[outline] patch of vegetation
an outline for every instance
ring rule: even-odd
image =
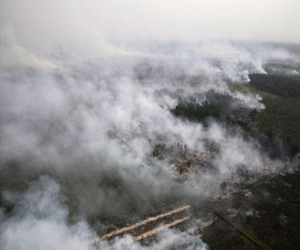
[[[221,93],[214,91],[207,92],[206,99],[201,103],[197,103],[196,99],[181,100],[175,108],[171,112],[176,116],[194,122],[203,122],[205,124],[212,118],[223,122],[229,125],[237,125],[243,128],[250,136],[255,137],[259,140],[266,151],[270,151],[270,157],[276,157],[281,150],[284,154],[288,152],[292,156],[300,151],[300,132],[299,128],[300,120],[300,77],[292,76],[285,76],[258,74],[249,75],[251,80],[249,84],[234,84],[230,86],[233,91],[239,91],[245,93],[259,94],[263,99],[265,109],[258,112],[257,110],[251,110],[239,104],[237,99],[225,93]]]
[[[274,75],[260,74],[250,74],[249,76],[250,80],[249,84],[259,90],[260,90],[280,96],[284,97],[293,98],[300,98],[300,77],[294,76],[286,76],[278,75],[272,74]]]
[[[231,86],[232,89],[243,92],[249,92],[258,94],[263,98],[263,102],[265,105],[265,109],[256,113],[254,119],[258,122],[250,128],[253,131],[258,131],[263,133],[271,139],[274,140],[279,139],[285,144],[289,145],[290,151],[292,155],[300,151],[300,132],[299,128],[300,120],[300,78],[292,77],[282,77],[270,75],[260,75],[256,74],[251,76],[251,81],[249,85],[241,84],[236,84]],[[271,82],[274,78],[274,82],[273,86]],[[252,81],[254,75],[255,80]],[[257,79],[264,79],[260,81]],[[280,79],[283,82],[279,82]]]
[[[238,233],[252,243],[257,247],[262,250],[270,250],[269,246],[259,240],[255,234],[255,233],[252,228],[248,225],[244,226],[244,228],[238,228],[240,227],[236,225],[221,212],[216,212],[215,210],[214,214],[219,218],[225,222],[231,227],[235,229]]]
[[[257,185],[251,190],[256,198],[252,202],[254,209],[259,212],[260,217],[248,217],[245,223],[251,225],[251,227],[255,229],[256,234],[259,235],[262,240],[270,244],[272,249],[296,249],[295,247],[300,245],[299,237],[298,236],[300,229],[300,217],[298,212],[300,208],[300,198],[299,193],[300,187],[299,183],[300,171],[288,174],[276,176],[269,180],[261,183]]]
[[[183,119],[195,122],[204,122],[204,124],[212,118],[224,121],[231,124],[237,124],[247,126],[251,121],[254,111],[247,108],[239,104],[239,100],[236,98],[226,93],[222,93],[211,90],[206,94],[205,99],[202,103],[198,103],[195,98],[191,98],[188,100],[181,100],[177,106],[171,111],[172,114]]]
[[[293,173],[283,173],[272,176],[266,176],[247,188],[253,195],[249,197],[234,196],[225,201],[218,201],[216,208],[224,214],[228,220],[218,219],[208,229],[202,233],[204,241],[208,243],[211,249],[269,249],[295,249],[299,247],[300,218],[299,214],[300,206],[300,173],[298,169]],[[251,75],[249,84],[236,84],[230,85],[232,91],[247,93],[259,94],[263,99],[265,109],[258,112],[245,111],[246,117],[242,120],[238,109],[233,108],[234,98],[225,97],[217,93],[210,93],[214,98],[208,97],[200,106],[195,100],[181,101],[172,113],[181,118],[196,122],[205,122],[212,117],[229,125],[239,125],[245,130],[247,135],[258,138],[261,143],[266,144],[265,148],[273,148],[281,142],[288,145],[293,154],[300,152],[300,132],[299,128],[300,120],[300,79],[295,76]],[[232,206],[238,215],[231,217],[225,207]],[[236,228],[240,229],[243,234],[237,232]],[[236,227],[230,226],[231,221]]]

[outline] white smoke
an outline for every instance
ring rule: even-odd
[[[220,124],[213,122],[207,129],[201,124],[184,121],[173,116],[170,110],[176,107],[179,100],[199,93],[197,102],[201,104],[206,93],[212,89],[226,93],[237,99],[239,105],[258,110],[264,107],[257,96],[231,92],[225,82],[218,76],[219,72],[227,74],[220,69],[217,73],[207,72],[200,74],[196,83],[191,83],[196,76],[196,71],[188,72],[189,63],[172,60],[150,59],[140,62],[137,58],[115,57],[123,60],[94,60],[76,65],[70,65],[65,69],[52,72],[20,70],[9,68],[1,68],[1,126],[0,130],[2,141],[0,148],[2,171],[9,180],[11,164],[16,160],[20,181],[25,180],[42,172],[47,173],[58,179],[74,210],[87,216],[122,217],[132,215],[132,206],[137,208],[140,217],[156,207],[161,200],[171,200],[175,203],[181,199],[192,203],[192,197],[204,197],[218,191],[219,184],[242,166],[260,172],[269,160],[256,146],[255,142],[247,141],[239,133],[230,133]],[[215,174],[199,174],[193,180],[182,183],[178,182],[173,166],[180,156],[173,153],[162,159],[151,157],[155,146],[161,143],[174,149],[176,144],[185,145],[192,152],[206,154],[212,168],[216,170]],[[206,147],[207,141],[215,143],[220,149],[213,158]]]
[[[92,21],[99,14],[93,10],[90,19],[81,8],[91,10],[90,1],[86,5],[78,1],[73,4],[51,1],[42,7],[43,13],[34,8],[33,16],[15,18],[22,10],[23,3],[19,1],[10,18],[5,15],[7,20],[12,22],[12,27],[1,25],[0,112],[0,180],[2,191],[0,218],[1,222],[0,247],[6,250],[17,249],[91,249],[108,246],[107,241],[95,245],[88,243],[97,235],[115,227],[118,220],[138,220],[151,213],[184,203],[198,203],[207,197],[212,198],[219,190],[219,185],[233,176],[240,167],[261,174],[265,164],[272,165],[272,171],[276,171],[277,164],[261,151],[258,141],[246,139],[240,131],[232,131],[222,124],[214,121],[205,126],[201,123],[194,123],[177,118],[170,112],[180,101],[193,97],[200,106],[211,90],[228,95],[236,99],[236,105],[258,111],[264,108],[259,96],[231,91],[227,83],[249,81],[248,74],[254,72],[265,73],[264,64],[274,60],[289,60],[297,62],[297,58],[284,49],[276,50],[263,45],[252,45],[248,47],[244,44],[214,41],[204,42],[134,42],[122,39],[124,31],[120,32],[121,41],[107,42],[104,32]],[[114,243],[116,249],[206,249],[204,243],[197,237],[167,229],[148,247],[135,243],[130,235],[117,239]],[[180,157],[179,147],[184,147],[192,154],[202,154],[209,165],[209,171],[200,172],[182,182],[174,167]],[[169,150],[165,157],[153,157],[154,147],[162,143]],[[103,12],[104,20],[115,10],[108,4]],[[23,193],[29,182],[40,177],[39,181]],[[61,13],[50,7],[54,5],[61,4]],[[131,33],[142,29],[134,24]],[[42,21],[43,25],[36,23],[34,17]],[[8,206],[14,207],[12,212],[6,211]],[[67,10],[75,15],[63,15]],[[40,175],[49,174],[54,180]],[[37,5],[36,0],[29,5]],[[146,8],[141,13],[149,13]],[[5,8],[11,5],[6,1]]]
[[[14,205],[13,216],[2,219],[0,227],[0,243],[1,249],[9,250],[16,249],[30,250],[35,249],[44,249],[49,250],[54,249],[58,250],[63,249],[93,250],[98,249],[104,249],[109,246],[113,249],[119,250],[128,249],[153,249],[162,250],[173,249],[174,245],[180,249],[207,249],[206,246],[199,237],[177,232],[172,230],[166,230],[161,232],[156,241],[151,243],[151,246],[144,247],[134,241],[132,237],[128,235],[122,238],[116,239],[110,243],[103,241],[97,243],[93,243],[97,236],[95,232],[90,228],[84,218],[75,218],[75,220],[69,217],[69,212],[67,208],[64,204],[64,200],[60,193],[60,188],[58,184],[50,178],[46,176],[42,176],[23,193],[14,194],[8,191],[4,192],[4,198],[6,202]]]
[[[13,195],[7,192],[4,195],[7,201],[15,205],[13,218],[6,218],[1,225],[0,244],[2,249],[49,249],[90,249],[88,238],[96,235],[88,228],[87,222],[81,221],[74,224],[69,224],[68,219],[68,210],[62,203],[59,193],[59,186],[51,179],[47,177],[41,177],[38,182],[32,186],[23,194]]]
[[[0,29],[0,67],[26,67],[30,68],[39,69],[51,70],[56,68],[57,66],[49,60],[43,59],[27,51],[26,48],[19,44],[16,40],[12,26],[6,25],[8,26],[1,26]]]

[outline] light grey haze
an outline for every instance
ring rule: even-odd
[[[300,57],[292,50],[294,45],[285,46],[262,41],[300,43],[300,0],[109,0],[0,0],[0,210],[0,248],[6,250],[25,249],[62,249],[95,250],[108,245],[101,241],[100,246],[90,245],[90,240],[119,226],[119,222],[133,223],[148,216],[186,203],[200,209],[206,199],[211,200],[219,195],[221,183],[228,180],[241,181],[237,170],[242,169],[250,172],[255,177],[266,173],[264,166],[272,166],[272,174],[282,168],[282,162],[270,158],[256,140],[247,138],[241,130],[232,130],[219,121],[212,121],[207,124],[195,123],[175,117],[171,112],[181,100],[193,99],[200,106],[212,92],[221,93],[235,100],[234,105],[249,110],[259,112],[265,108],[260,95],[238,93],[230,89],[229,83],[249,83],[249,73],[266,73],[265,65],[274,62],[288,62],[292,65],[300,65]],[[115,249],[143,249],[170,250],[174,245],[182,249],[208,249],[200,235],[191,235],[171,229],[163,232],[148,246],[142,246],[127,235],[114,241]],[[182,145],[194,156],[202,156],[210,171],[199,171],[182,182],[176,168]],[[154,157],[154,148],[162,144],[166,147],[166,158]],[[243,43],[235,40],[256,41],[260,43]],[[292,68],[294,74],[299,74],[298,68]]]
[[[166,0],[162,1],[156,0],[76,0],[72,1],[44,0],[1,0],[1,25],[11,25],[15,31],[18,39],[22,41],[39,43],[50,42],[60,43],[89,41],[93,40],[95,44],[107,40],[132,40],[137,39],[168,40],[177,40],[222,39],[235,39],[286,42],[300,42],[300,18],[299,14],[300,8],[300,1],[296,0],[187,0]]]

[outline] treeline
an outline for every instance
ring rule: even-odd
[[[250,80],[249,84],[255,87],[256,89],[264,91],[284,97],[300,98],[300,77],[294,76],[286,76],[271,74],[270,75],[264,74],[250,74],[249,76]]]
[[[300,130],[298,129],[300,122],[300,98],[290,98],[277,95],[275,99],[267,94],[264,99],[265,109],[259,112],[245,107],[234,97],[226,93],[218,92],[213,90],[206,93],[205,99],[202,103],[196,102],[197,98],[188,98],[184,100],[180,100],[175,108],[170,110],[173,115],[194,122],[201,122],[204,126],[209,125],[211,120],[214,119],[233,129],[237,126],[243,129],[245,137],[253,137],[259,141],[264,151],[272,158],[283,158],[287,155],[293,156],[300,151]],[[272,89],[268,91],[262,91],[265,93],[270,93]]]
[[[226,93],[212,90],[206,93],[205,100],[201,104],[197,103],[196,99],[191,98],[186,100],[179,101],[178,105],[174,109],[170,110],[173,115],[196,122],[204,122],[208,119],[212,118],[229,122],[238,123],[248,123],[250,114],[254,111],[242,105],[238,99]]]
[[[292,76],[269,74],[270,75],[260,74],[249,74],[250,82],[250,87],[260,90],[263,96],[263,101],[266,107],[265,110],[258,113],[256,118],[258,122],[257,126],[258,130],[264,133],[270,138],[280,138],[283,142],[289,146],[291,154],[295,154],[300,151],[300,132],[299,128],[300,120],[300,76]],[[267,95],[267,93],[274,94],[271,96]]]
[[[229,94],[219,93],[215,91],[211,91],[207,93],[206,99],[203,103],[199,104],[194,99],[184,100],[179,102],[178,104],[171,112],[176,116],[187,119],[191,121],[197,122],[206,120],[207,118],[212,117],[218,119],[225,117],[228,113],[230,105],[232,98]]]

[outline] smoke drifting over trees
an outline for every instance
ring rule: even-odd
[[[296,47],[277,44],[235,42],[205,39],[201,41],[195,15],[191,8],[182,9],[191,16],[181,24],[183,28],[191,21],[193,27],[182,33],[172,28],[168,34],[167,28],[183,19],[184,13],[176,15],[173,21],[171,11],[176,11],[182,4],[179,0],[177,7],[158,9],[164,4],[129,1],[126,6],[122,3],[101,1],[97,3],[76,1],[72,4],[53,1],[41,4],[36,1],[16,2],[1,1],[1,8],[0,129],[0,249],[104,249],[110,245],[105,241],[95,244],[89,243],[92,239],[125,225],[185,204],[190,204],[197,210],[195,218],[208,208],[204,205],[213,201],[227,188],[226,183],[250,183],[266,174],[265,167],[269,168],[268,174],[277,172],[288,164],[281,159],[274,158],[264,151],[260,141],[247,135],[245,131],[235,124],[231,127],[218,119],[211,119],[213,111],[218,118],[225,114],[239,121],[246,120],[241,116],[262,111],[266,107],[258,94],[244,93],[233,90],[232,84],[238,82],[247,85],[250,80],[249,73],[266,74],[273,66],[289,61],[288,74],[299,75],[300,61]],[[134,241],[131,235],[112,240],[115,249],[181,249],[208,249],[199,235],[191,235],[172,228],[160,233],[155,240],[144,245]],[[189,112],[193,112],[193,107],[206,107],[202,116],[209,119],[186,119],[177,114],[178,106],[190,104]],[[135,22],[142,19],[147,23],[161,19],[165,12],[169,13],[156,33],[158,25],[150,26],[149,35],[141,36],[136,35],[146,27]],[[128,18],[135,4],[140,12]],[[215,105],[224,98],[217,112],[211,105]],[[276,41],[277,36],[269,34],[265,37]],[[244,37],[256,38],[254,31]],[[102,24],[109,19],[112,28]],[[120,28],[121,20],[126,20],[124,28]],[[295,41],[295,37],[290,34],[289,41]],[[120,20],[113,15],[118,10]],[[235,32],[236,27],[231,27],[230,32]],[[295,7],[297,2],[289,1]],[[188,1],[188,6],[192,6],[192,1]],[[129,26],[129,34],[124,33]],[[117,25],[118,31],[112,32]]]

